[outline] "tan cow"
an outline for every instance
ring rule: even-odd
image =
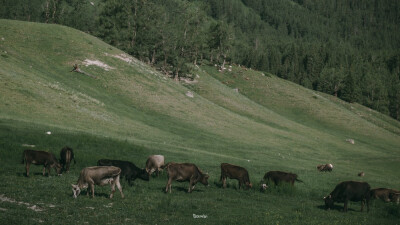
[[[96,166],[92,167],[88,167],[83,169],[80,173],[80,175],[76,185],[72,183],[73,198],[77,198],[81,191],[81,189],[91,188],[90,189],[93,198],[94,196],[94,185],[103,186],[109,184],[111,185],[111,190],[110,199],[112,198],[115,191],[115,186],[116,184],[121,194],[122,198],[124,198],[124,194],[123,194],[121,185],[120,184],[120,179],[121,169],[117,167],[111,166]],[[86,194],[89,195],[89,189]]]
[[[318,171],[323,172],[327,172],[325,171],[331,172],[333,168],[333,165],[331,164],[319,164],[321,165],[317,165],[317,167]]]
[[[162,155],[151,155],[146,162],[146,168],[145,166],[146,172],[147,172],[149,176],[154,172],[157,171],[157,175],[159,175],[159,172],[163,169],[164,165],[164,156]]]
[[[377,189],[372,189],[370,190],[370,194],[371,198],[378,199],[378,198],[386,202],[394,202],[399,203],[399,199],[400,191],[394,190],[395,189],[381,188],[375,188]]]

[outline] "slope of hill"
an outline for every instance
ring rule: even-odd
[[[117,216],[114,222],[159,223],[184,223],[193,222],[192,214],[208,213],[210,223],[233,222],[269,223],[270,219],[284,223],[321,223],[332,221],[351,224],[367,216],[371,223],[392,222],[400,213],[387,216],[387,206],[376,204],[375,212],[368,215],[352,212],[345,216],[331,213],[321,217],[321,198],[343,180],[367,180],[373,187],[384,186],[400,189],[398,174],[400,158],[400,123],[387,117],[358,105],[345,103],[335,98],[302,87],[271,75],[234,66],[230,72],[220,73],[211,67],[194,68],[197,79],[189,84],[176,82],[165,77],[147,65],[87,34],[62,26],[4,20],[0,20],[0,124],[1,148],[0,161],[4,167],[0,169],[2,180],[11,180],[0,187],[0,193],[4,193],[0,208],[28,215],[34,213],[13,204],[4,197],[20,201],[65,204],[65,208],[46,209],[52,214],[59,210],[60,214],[44,222],[54,223],[71,214],[70,208],[74,206],[84,221],[99,222],[102,218],[84,210],[106,200],[101,197],[73,202],[70,196],[70,183],[75,182],[82,167],[94,165],[98,159],[105,157],[131,160],[141,167],[149,154],[164,154],[168,161],[186,161],[195,163],[210,174],[210,188],[199,187],[199,191],[192,195],[196,200],[178,190],[171,197],[160,192],[166,181],[165,175],[146,183],[137,181],[138,186],[125,188],[129,200],[121,203],[114,202],[116,208],[125,208],[121,212],[113,211],[108,213]],[[219,185],[219,165],[223,161],[247,167],[253,183],[257,184],[266,171],[278,169],[296,172],[305,183],[280,197],[280,191],[262,194],[255,190],[246,192],[235,190],[236,181],[230,181],[230,189],[222,191]],[[23,166],[18,164],[21,152],[27,144],[57,153],[65,144],[74,147],[80,159],[74,168],[58,182],[35,175],[30,180],[22,176]],[[315,165],[331,161],[335,166],[335,172],[330,175],[315,172]],[[139,210],[145,215],[123,220],[123,213]],[[81,70],[97,79],[81,73],[70,72],[74,64],[79,64]],[[45,196],[40,191],[42,185],[49,185],[54,189]],[[237,203],[242,196],[247,196],[241,205],[230,211],[228,206]],[[241,216],[252,212],[258,218],[248,219]],[[355,174],[364,170],[368,176],[360,179]],[[290,216],[293,210],[299,212],[298,217]],[[143,204],[130,206],[130,200]],[[345,139],[355,139],[354,146]],[[4,220],[13,219],[2,214]],[[44,135],[49,129],[53,135]],[[400,209],[390,205],[392,211]],[[100,190],[108,193],[108,187]],[[104,208],[97,213],[107,212]],[[161,210],[162,217],[156,217]],[[267,216],[264,206],[269,209]],[[35,215],[38,220],[44,217]]]

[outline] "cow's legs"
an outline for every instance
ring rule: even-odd
[[[124,196],[120,182],[119,175],[116,179],[116,181],[115,181],[118,189],[120,192],[123,199],[124,197]]]
[[[26,165],[26,176],[29,177],[29,173],[30,163],[27,162]]]
[[[92,193],[90,194],[92,194],[92,198],[94,198],[94,183],[89,183],[89,186]]]
[[[345,199],[344,204],[344,212],[347,212],[348,206],[348,199]]]
[[[194,185],[192,189],[193,181],[194,180],[190,179],[188,193],[191,193],[194,188]]]
[[[69,172],[70,168],[70,162],[66,163],[66,172]]]
[[[172,179],[170,177],[167,182],[166,188],[165,192],[168,193],[168,188],[171,194],[172,193],[171,188]]]
[[[110,199],[112,199],[115,192],[115,180],[113,180],[111,184],[111,190]]]
[[[226,177],[221,177],[223,184],[223,188],[226,188]]]
[[[361,203],[361,210],[360,211],[362,212],[364,207],[365,201],[366,200],[362,200]]]
[[[46,166],[47,165],[44,165],[42,174],[44,175],[42,176],[45,176]]]

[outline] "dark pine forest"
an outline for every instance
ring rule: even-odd
[[[191,65],[216,64],[222,71],[226,64],[235,64],[270,73],[312,89],[334,95],[348,102],[356,102],[400,120],[400,1],[396,0],[162,0],[0,0],[0,18],[66,25],[89,33],[155,67],[164,73],[176,79],[183,77],[191,77]]]

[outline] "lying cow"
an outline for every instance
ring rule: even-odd
[[[165,191],[167,194],[169,189],[171,194],[172,191],[171,188],[171,184],[173,180],[180,181],[180,182],[189,181],[189,187],[188,192],[191,193],[197,183],[198,182],[199,182],[205,185],[208,185],[208,180],[209,176],[208,175],[203,173],[195,164],[189,163],[168,163],[165,167],[167,171],[168,180]]]
[[[124,194],[123,194],[121,185],[120,184],[120,179],[121,169],[117,167],[111,166],[96,166],[92,167],[89,167],[82,169],[78,180],[76,185],[72,184],[73,197],[76,198],[80,193],[82,189],[85,189],[90,188],[91,193],[94,198],[94,185],[103,186],[109,184],[111,185],[111,189],[110,200],[113,196],[115,191],[115,184],[119,190],[121,194],[122,198],[124,198]],[[89,195],[89,189],[86,194]]]
[[[246,188],[250,188],[253,186],[252,185],[249,179],[249,175],[247,170],[245,168],[238,166],[226,163],[221,163],[221,174],[220,179],[223,183],[223,188],[226,188],[226,179],[228,178],[233,179],[237,179],[239,182],[239,190],[241,186],[246,186]]]
[[[76,164],[76,162],[74,156],[73,150],[67,146],[66,146],[64,147],[63,147],[60,153],[60,163],[62,167],[63,171],[69,172],[71,162],[74,160],[74,164]]]
[[[43,176],[45,176],[46,168],[48,171],[48,175],[50,175],[50,171],[52,167],[53,168],[55,169],[58,175],[61,175],[61,166],[53,153],[48,152],[44,151],[26,150],[23,152],[23,156],[22,165],[25,161],[26,165],[26,176],[29,177],[29,172],[30,166],[31,164],[38,165],[43,165]]]
[[[146,170],[149,176],[154,172],[157,171],[157,176],[158,176],[160,171],[163,169],[164,165],[164,156],[162,155],[150,155],[146,162]]]
[[[378,188],[370,190],[370,197],[376,199],[380,199],[386,202],[399,202],[399,199],[400,191],[394,190],[395,189],[381,188]]]
[[[264,175],[263,180],[267,182],[268,183],[271,181],[273,181],[275,185],[277,185],[283,182],[289,183],[293,186],[295,181],[302,182],[304,182],[298,179],[297,178],[297,174],[290,173],[286,172],[278,171],[269,171]]]
[[[365,202],[367,203],[367,211],[369,211],[370,188],[369,184],[365,182],[349,181],[345,181],[338,184],[335,188],[328,196],[324,197],[326,210],[332,208],[335,202],[344,202],[344,212],[348,212],[348,201],[361,201],[361,213],[363,210]]]
[[[317,167],[318,171],[323,172],[331,172],[333,168],[333,165],[331,164],[319,164],[321,165],[317,165]]]
[[[113,166],[118,167],[122,170],[120,175],[121,177],[125,176],[125,178],[128,182],[130,186],[132,186],[131,181],[133,181],[139,178],[146,181],[149,181],[149,176],[145,170],[139,168],[134,164],[128,161],[114,160],[105,159],[101,159],[97,161],[97,166]]]

